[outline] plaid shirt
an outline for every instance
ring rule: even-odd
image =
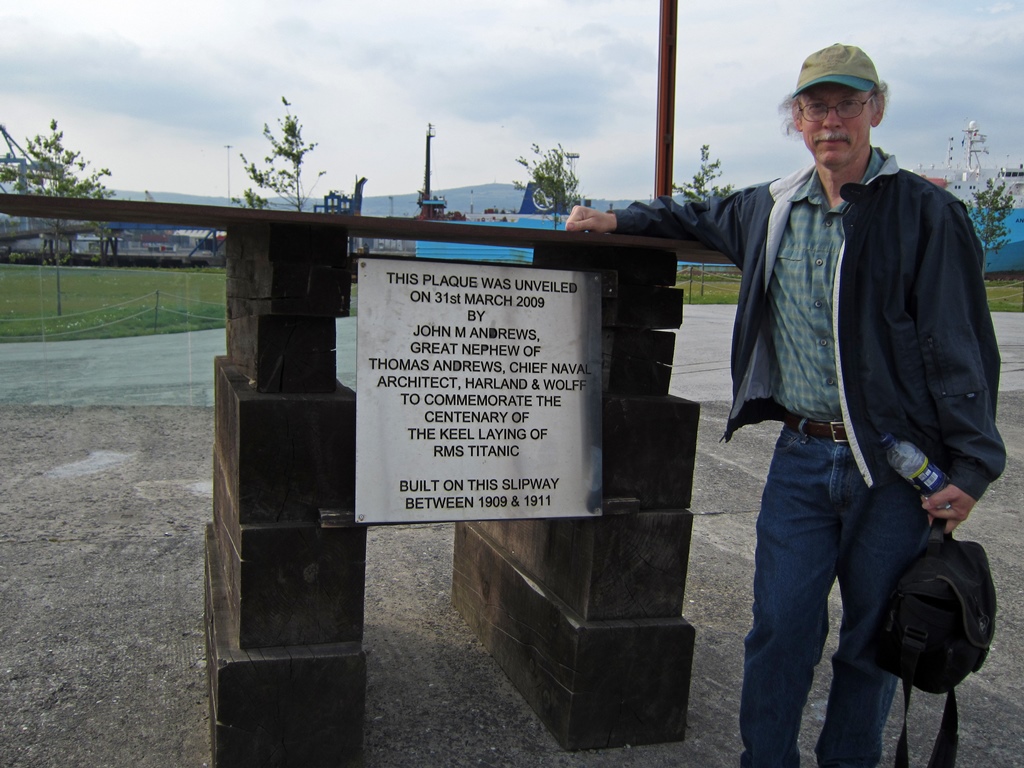
[[[830,209],[817,173],[812,173],[809,179],[793,196],[790,214],[769,286],[769,306],[771,322],[771,335],[775,353],[772,369],[772,389],[774,398],[789,411],[814,420],[837,421],[842,419],[838,387],[834,322],[835,274],[844,241],[842,215],[850,205],[845,201]],[[883,153],[873,150],[864,179],[865,183],[877,174],[884,162]]]

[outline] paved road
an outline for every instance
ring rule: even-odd
[[[226,352],[224,331],[213,331],[96,341],[0,344],[0,403],[67,405],[111,404],[212,406],[213,400],[213,358]],[[734,306],[685,306],[683,331],[679,332],[671,393],[701,402],[730,399],[729,352]],[[994,320],[1003,360],[1001,391],[1024,391],[1024,313],[995,313]],[[355,317],[337,321],[338,376],[347,386],[355,386]]]
[[[203,644],[203,529],[211,517],[212,408],[212,394],[212,358],[224,351],[224,333],[206,332],[187,336],[0,347],[0,649],[0,765],[13,768],[91,765],[118,767],[204,766],[210,760]],[[748,627],[756,509],[777,427],[765,424],[740,430],[729,444],[719,442],[728,405],[728,354],[732,307],[688,307],[678,346],[672,392],[702,402],[693,502],[694,522],[684,614],[698,632],[685,742],[575,753],[563,753],[450,605],[452,530],[450,525],[374,527],[368,545],[365,638],[368,674],[365,738],[367,766],[646,768],[735,766],[739,749],[736,726],[743,637]],[[1006,475],[989,491],[962,531],[988,549],[1001,600],[995,646],[984,668],[960,686],[961,766],[1017,768],[1024,752],[1023,636],[1014,630],[1024,624],[1024,528],[1021,524],[1024,470],[1024,315],[998,315],[996,321],[1004,362],[999,422],[1010,452]],[[911,711],[911,764],[924,764],[939,722],[942,698],[916,692]],[[800,751],[810,765],[829,679],[828,663],[820,665],[806,711]],[[354,320],[339,321],[340,378],[351,384],[354,361]],[[893,717],[887,730],[885,764],[890,764],[898,731]]]
[[[225,354],[226,342],[223,329],[197,332],[94,341],[0,344],[0,403],[43,405],[162,405],[213,406],[213,358]],[[340,380],[352,387],[355,381],[355,319],[338,320],[338,369]]]

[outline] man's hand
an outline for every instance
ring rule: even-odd
[[[950,533],[962,522],[967,518],[976,503],[975,499],[955,486],[950,484],[929,497],[922,497],[922,508],[929,514],[929,524],[937,518],[943,518],[947,520],[945,532]]]
[[[587,207],[576,205],[566,221],[565,230],[571,232],[588,231],[598,233],[610,233],[615,231],[617,227],[617,220],[615,214],[610,212],[602,212]]]

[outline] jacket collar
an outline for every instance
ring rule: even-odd
[[[897,162],[894,156],[886,154],[880,150],[873,150],[882,153],[884,161],[877,174],[863,183],[852,183],[844,185],[840,191],[842,198],[854,204],[861,201],[877,184],[878,180],[893,176],[900,170]]]
[[[816,170],[813,164],[769,184],[769,190],[772,197],[776,202],[783,201],[788,202],[802,187]],[[853,202],[857,202],[845,194],[846,189],[851,189],[852,193],[858,197],[862,196],[865,187],[869,185],[876,179],[895,174],[900,170],[895,156],[886,154],[876,147],[873,151],[883,152],[884,162],[878,174],[865,185],[861,184],[848,184],[843,187],[843,197]]]
[[[813,164],[788,175],[771,183],[769,187],[770,194],[775,201],[789,201],[794,194],[805,184],[815,170],[815,166]]]

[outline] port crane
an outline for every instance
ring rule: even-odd
[[[0,133],[6,145],[6,153],[0,157],[0,165],[16,165],[19,169],[18,173],[20,185],[25,186],[27,171],[37,165],[29,159],[27,154],[7,130],[5,125],[0,124]],[[0,183],[0,192],[7,193],[6,188]]]

